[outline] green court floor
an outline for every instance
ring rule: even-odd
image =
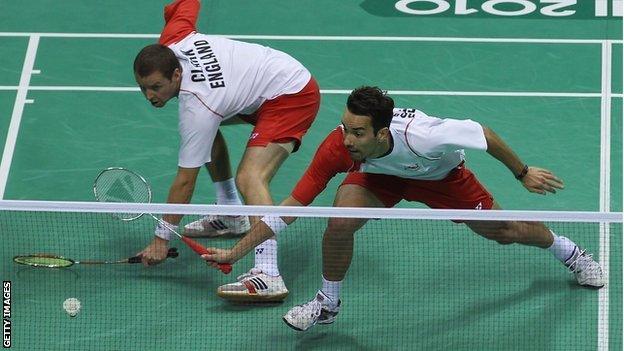
[[[610,227],[610,276],[608,302],[597,291],[578,288],[547,252],[519,246],[501,246],[477,237],[458,224],[409,221],[374,221],[358,234],[355,258],[345,282],[343,310],[336,323],[299,334],[285,327],[280,318],[290,307],[311,298],[321,282],[320,244],[325,220],[302,220],[280,237],[280,268],[291,294],[283,304],[264,306],[229,305],[213,294],[217,287],[249,269],[251,257],[236,265],[233,276],[220,276],[186,251],[174,262],[155,267],[78,267],[63,271],[23,269],[12,264],[11,257],[24,252],[47,251],[76,256],[123,257],[136,253],[150,240],[153,223],[146,219],[131,225],[118,224],[106,216],[0,213],[2,278],[13,282],[13,348],[35,350],[205,349],[388,350],[594,350],[600,342],[598,306],[608,304],[608,349],[622,350],[622,224]],[[488,1],[468,1],[480,13],[458,17],[451,9],[440,15],[410,16],[395,10],[396,1],[231,1],[204,1],[198,28],[204,33],[263,36],[243,39],[280,49],[299,59],[314,75],[323,91],[321,109],[301,148],[283,164],[270,187],[276,202],[286,197],[304,170],[321,140],[339,123],[348,91],[360,85],[376,85],[394,92],[396,106],[417,108],[433,116],[473,119],[497,131],[527,164],[548,168],[564,179],[566,190],[545,197],[528,193],[499,162],[484,153],[467,151],[468,164],[504,208],[518,210],[622,211],[622,17],[595,17],[593,7],[579,3],[575,16],[557,18],[540,15],[538,10],[527,16],[493,16],[478,6]],[[134,87],[131,63],[139,49],[157,39],[140,34],[157,34],[162,26],[162,1],[127,2],[116,0],[96,5],[90,2],[37,0],[27,6],[17,2],[4,3],[0,24],[0,142],[6,143],[29,41],[37,33],[112,33],[102,38],[43,34],[39,39],[30,82],[10,166],[2,199],[92,201],[92,181],[101,169],[118,165],[138,171],[153,185],[155,202],[164,202],[177,167],[177,101],[156,111]],[[597,224],[552,224],[557,232],[570,236],[599,259],[599,231]],[[239,161],[251,129],[248,125],[223,127],[234,166]],[[202,172],[192,203],[209,204],[216,200],[207,172]],[[69,319],[60,308],[63,299],[76,295],[84,302],[84,312],[75,319]],[[336,177],[314,204],[329,207],[342,177]],[[291,36],[375,36],[367,40],[296,37]],[[231,238],[203,242],[225,247],[235,243]],[[566,39],[560,42],[533,42],[529,39]],[[610,62],[610,76],[603,76],[605,62]],[[514,11],[520,7],[502,5],[501,10]],[[611,189],[600,194],[606,178]],[[605,46],[612,50],[609,58],[603,57]],[[391,37],[423,37],[406,41]],[[399,207],[423,207],[403,202]],[[472,42],[448,38],[475,38]],[[605,129],[611,140],[605,146]],[[606,105],[605,93],[613,94]]]

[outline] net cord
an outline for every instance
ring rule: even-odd
[[[334,218],[366,218],[387,219],[476,220],[512,220],[558,222],[623,223],[623,212],[548,211],[486,210],[466,210],[387,208],[318,207],[276,206],[262,206],[173,204],[155,204],[80,202],[51,201],[10,200],[0,200],[0,211],[68,212],[109,213],[124,212],[162,214],[204,215],[208,214],[223,215],[236,215],[263,216],[267,215],[301,217]]]

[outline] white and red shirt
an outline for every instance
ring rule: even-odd
[[[302,90],[311,78],[310,72],[299,62],[287,54],[264,46],[230,40],[225,38],[197,33],[195,26],[200,6],[198,0],[179,0],[165,7],[165,18],[166,24],[159,41],[173,50],[182,67],[182,80],[179,95],[179,129],[181,138],[178,163],[180,167],[191,168],[199,167],[211,160],[211,150],[220,122],[238,114],[252,114],[267,100],[271,100],[281,95],[296,93]]]
[[[310,204],[326,186],[330,179],[339,173],[355,171],[390,175],[404,178],[422,180],[440,180],[446,177],[450,171],[464,161],[464,148],[486,150],[487,144],[482,126],[478,123],[471,120],[443,119],[429,116],[415,109],[394,109],[394,115],[389,129],[393,140],[392,150],[382,157],[356,162],[351,159],[348,151],[343,143],[344,134],[343,127],[339,126],[330,133],[318,148],[313,160],[291,194],[296,200],[305,205]]]

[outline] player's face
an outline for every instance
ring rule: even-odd
[[[162,73],[158,71],[156,71],[145,77],[140,77],[135,74],[135,79],[146,99],[155,107],[159,108],[164,106],[169,99],[178,95],[180,84],[181,74],[179,69],[176,69],[173,74],[171,79],[164,77]]]
[[[382,155],[387,149],[387,138],[386,128],[382,129],[375,135],[372,123],[371,117],[367,116],[353,114],[346,108],[342,118],[342,123],[344,127],[344,138],[343,142],[349,153],[351,158],[356,161],[362,161],[368,158],[373,158]]]

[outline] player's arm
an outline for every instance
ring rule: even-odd
[[[517,155],[493,130],[482,125],[487,145],[487,152],[502,163],[513,173],[516,178],[522,182],[523,186],[531,192],[542,194],[547,194],[545,192],[556,193],[556,189],[563,189],[563,182],[551,172],[548,170],[535,167],[530,167],[521,161]]]
[[[137,255],[142,258],[142,262],[146,265],[152,265],[157,264],[166,259],[169,238],[171,234],[168,227],[177,230],[177,226],[183,216],[175,214],[163,215],[162,219],[168,224],[166,226],[158,222],[156,229],[156,234],[153,238],[152,242],[142,251]],[[167,203],[189,203],[192,196],[199,168],[185,168],[179,167],[176,177],[170,188]]]
[[[281,221],[286,225],[293,223],[298,217],[281,217],[277,218],[269,216],[265,216],[253,226],[252,230],[243,237],[232,249],[231,262],[235,262],[243,257],[258,245],[275,235],[274,229],[269,226],[270,223],[273,227],[276,225],[270,221]],[[304,205],[291,196],[280,202],[280,206],[302,206]]]
[[[193,168],[188,168],[178,167],[177,174],[170,188],[167,200],[167,203],[186,204],[190,203],[194,190],[196,181],[200,168],[201,167]],[[173,214],[163,215],[163,220],[174,225],[178,225],[184,215]]]
[[[210,263],[213,267],[218,268],[217,263],[233,263],[238,261],[252,250],[258,245],[277,234],[267,223],[274,223],[278,225],[281,220],[284,227],[295,221],[298,217],[275,217],[265,216],[251,227],[250,231],[230,249],[208,248],[209,253],[201,256]],[[280,203],[280,206],[304,206],[290,195],[289,197]]]
[[[200,8],[200,2],[197,0],[177,0],[164,7],[164,16],[166,24],[159,39],[159,43],[165,45],[170,45],[180,41],[191,33],[196,31],[196,24],[198,15]]]
[[[319,147],[310,165],[288,198],[283,201],[279,206],[307,206],[324,190],[330,180],[338,173],[348,171],[352,164],[342,143],[342,134],[340,130],[335,130],[327,137]],[[207,260],[222,263],[233,263],[246,255],[256,246],[275,235],[279,234],[279,231],[296,220],[296,217],[265,216],[253,226],[249,232],[231,249],[207,248],[214,253],[202,256]]]
[[[210,110],[194,96],[180,97],[180,103],[185,103],[180,116],[179,130],[180,134],[180,145],[177,175],[169,190],[168,203],[190,203],[199,169],[206,163],[210,162],[212,146],[216,136],[221,118]],[[168,242],[172,234],[170,228],[177,231],[177,225],[183,216],[174,214],[163,215],[163,223],[158,223],[155,229],[153,240],[145,249],[138,254],[145,265],[157,264],[165,260],[167,256]]]

